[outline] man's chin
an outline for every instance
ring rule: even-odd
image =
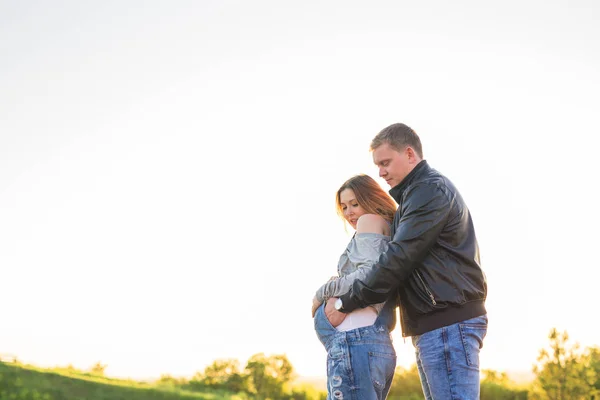
[[[400,182],[393,180],[389,181],[388,183],[390,187],[390,189],[392,189],[400,184],[401,180]]]

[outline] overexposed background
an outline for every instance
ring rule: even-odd
[[[334,212],[334,194],[341,183],[357,172],[378,176],[367,147],[375,133],[393,122],[405,122],[420,134],[428,162],[455,182],[472,211],[489,282],[489,331],[482,354],[482,368],[528,372],[551,327],[563,328],[584,345],[600,345],[595,310],[599,262],[596,250],[599,224],[597,139],[600,84],[600,6],[591,1],[578,1],[430,2],[380,1],[284,2],[270,1],[128,1],[82,2],[0,1],[0,353],[16,354],[23,361],[50,366],[72,364],[83,369],[98,361],[108,364],[108,375],[145,378],[167,373],[190,376],[217,358],[245,359],[254,353],[286,353],[300,376],[324,376],[325,353],[315,336],[309,311],[313,292],[336,271],[337,260],[350,237]],[[413,363],[412,344],[403,342],[398,328],[395,333],[400,366]]]

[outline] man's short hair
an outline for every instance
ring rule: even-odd
[[[415,131],[408,126],[402,123],[395,123],[381,130],[373,139],[370,146],[370,150],[373,151],[386,142],[391,147],[397,151],[402,151],[408,146],[412,147],[419,157],[422,159],[423,157],[422,145],[419,137],[415,132]]]

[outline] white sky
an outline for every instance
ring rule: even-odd
[[[0,350],[41,366],[73,364],[84,369],[101,359],[110,375],[143,378],[167,373],[190,376],[217,358],[235,357],[243,363],[252,353],[286,353],[300,375],[324,375],[325,353],[314,333],[309,311],[313,292],[336,271],[337,259],[350,237],[335,214],[333,197],[341,182],[359,172],[377,175],[367,148],[373,135],[393,122],[406,122],[420,134],[428,162],[455,182],[472,211],[489,282],[489,331],[481,357],[483,368],[529,370],[551,327],[563,328],[584,345],[600,345],[597,316],[598,240],[598,143],[600,98],[600,7],[593,1],[505,1],[485,6],[480,1],[437,2],[311,2],[155,1],[53,2],[0,1]],[[399,366],[413,363],[412,344],[404,343],[396,329]]]

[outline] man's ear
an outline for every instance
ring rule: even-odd
[[[417,164],[419,160],[413,148],[409,146],[407,146],[405,150],[406,153],[410,164]]]

